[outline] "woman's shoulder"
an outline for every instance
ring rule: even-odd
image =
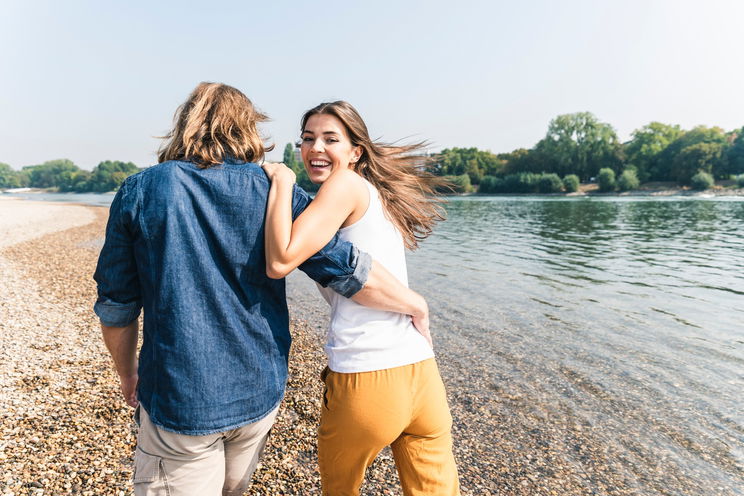
[[[322,190],[324,187],[328,190],[333,189],[337,191],[346,191],[349,193],[357,193],[367,188],[365,179],[355,172],[348,169],[340,169],[332,174],[321,187]]]

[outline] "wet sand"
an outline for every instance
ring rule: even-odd
[[[100,336],[97,318],[91,310],[96,291],[92,276],[107,216],[106,208],[44,204],[14,200],[0,202],[0,348],[0,466],[0,495],[38,494],[131,495],[132,455],[134,447],[132,411],[120,398],[117,379]],[[467,495],[689,495],[719,495],[740,494],[735,487],[701,487],[691,477],[675,472],[662,460],[648,459],[645,465],[630,464],[619,454],[607,449],[597,425],[585,425],[574,415],[538,401],[540,393],[529,384],[508,386],[498,384],[498,371],[450,358],[445,339],[436,352],[448,393],[454,420],[455,452],[461,476],[462,492]],[[318,377],[324,363],[321,347],[322,311],[295,293],[290,300],[294,341],[287,394],[264,457],[248,495],[320,495],[316,458],[315,432],[319,414],[321,389]],[[369,471],[362,495],[401,495],[389,451],[384,451]]]

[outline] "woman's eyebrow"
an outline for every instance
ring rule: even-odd
[[[339,133],[335,131],[325,131],[321,133],[324,135],[338,135]],[[305,134],[310,134],[314,135],[315,134],[313,131],[305,130],[301,133],[304,135]]]

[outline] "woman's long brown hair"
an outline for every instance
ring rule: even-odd
[[[431,234],[434,223],[445,218],[441,198],[434,196],[437,189],[447,185],[443,179],[426,171],[430,159],[421,152],[426,146],[426,141],[407,145],[394,145],[372,141],[362,118],[352,105],[344,101],[335,101],[321,104],[307,111],[302,118],[301,129],[303,133],[309,118],[314,115],[325,114],[334,116],[342,122],[348,133],[353,146],[360,146],[363,150],[359,159],[353,166],[355,171],[375,186],[379,193],[385,212],[401,233],[406,247],[413,250],[417,248],[419,242]]]
[[[227,157],[247,162],[256,162],[263,159],[265,152],[273,150],[273,145],[265,146],[256,124],[269,120],[267,116],[256,109],[252,103],[242,92],[228,85],[217,83],[202,82],[193,91],[186,101],[177,109],[174,119],[174,128],[164,137],[165,141],[159,150],[158,161],[179,160],[195,162],[199,167],[206,168],[222,163]]]

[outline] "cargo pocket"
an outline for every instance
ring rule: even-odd
[[[133,481],[134,485],[142,483],[149,484],[162,480],[164,484],[166,483],[165,474],[162,464],[162,458],[148,454],[144,452],[137,446],[135,453],[135,467]]]

